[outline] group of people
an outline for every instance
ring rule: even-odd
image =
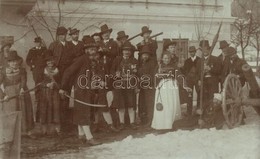
[[[174,121],[182,118],[180,103],[187,103],[187,111],[184,116],[193,116],[193,97],[191,92],[195,89],[198,95],[197,104],[198,110],[202,104],[202,112],[208,108],[214,97],[214,93],[220,93],[219,84],[223,84],[225,78],[230,72],[238,75],[242,83],[245,82],[241,65],[246,63],[236,55],[236,50],[225,41],[220,41],[220,48],[223,52],[218,58],[210,54],[211,47],[208,40],[201,40],[197,50],[194,45],[189,47],[189,57],[185,62],[184,66],[180,67],[175,41],[165,40],[162,55],[159,61],[156,53],[158,48],[156,41],[151,38],[152,31],[146,26],[142,27],[140,35],[144,38],[136,47],[128,40],[129,36],[123,31],[118,31],[116,41],[110,37],[112,30],[106,24],[101,26],[99,33],[84,36],[80,42],[79,37],[79,32],[76,28],[68,30],[64,27],[58,27],[56,32],[57,40],[51,43],[48,48],[43,45],[43,40],[39,36],[34,39],[35,47],[30,49],[25,61],[31,70],[35,84],[34,88],[36,105],[35,119],[33,119],[33,111],[29,92],[33,90],[27,88],[27,72],[22,66],[23,60],[14,50],[10,50],[12,44],[8,43],[2,45],[0,54],[1,66],[0,83],[3,87],[0,91],[0,96],[3,112],[11,112],[19,110],[23,111],[23,130],[28,135],[32,134],[34,120],[41,124],[42,134],[55,133],[59,135],[77,129],[79,139],[86,141],[91,145],[101,144],[93,137],[92,133],[101,127],[110,132],[119,132],[127,126],[135,131],[140,125],[147,126],[157,129],[171,129]],[[202,57],[195,55],[198,49],[203,53]],[[200,105],[200,94],[201,88],[203,99]],[[71,41],[66,40],[67,35],[71,36]],[[138,51],[138,59],[133,55]],[[203,87],[201,87],[201,77],[203,78]],[[75,102],[71,108],[70,101]]]

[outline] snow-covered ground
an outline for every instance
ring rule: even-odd
[[[247,107],[245,110],[247,115],[246,124],[237,128],[223,130],[209,129],[211,130],[203,129],[197,129],[192,131],[182,130],[159,135],[149,134],[142,138],[134,138],[130,136],[121,141],[111,143],[89,148],[82,149],[77,153],[72,153],[47,156],[45,158],[66,159],[70,159],[74,158],[81,159],[260,159],[260,117],[255,112],[252,107]]]

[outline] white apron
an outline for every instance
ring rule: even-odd
[[[175,80],[171,79],[162,79],[156,89],[155,99],[154,114],[152,123],[151,127],[158,130],[163,129],[172,129],[173,122],[181,118],[181,110],[180,105],[179,92],[177,84]],[[161,102],[163,106],[163,110],[157,110],[156,103]]]

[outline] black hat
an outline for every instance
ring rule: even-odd
[[[39,42],[43,42],[42,41],[41,37],[36,37],[34,40],[34,42],[41,43]]]
[[[177,46],[176,45],[177,43],[176,42],[171,40],[172,39],[165,39],[164,42],[163,46],[165,51],[166,48],[168,48],[168,46],[173,45]]]
[[[91,47],[98,47],[98,45],[96,44],[94,39],[89,35],[85,35],[84,38],[84,49]]]
[[[150,29],[146,26],[143,26],[141,30],[141,35],[142,37],[144,33],[152,33],[152,30],[148,30]]]
[[[8,61],[12,61],[17,60],[19,59],[19,55],[18,57],[17,52],[18,51],[12,50],[8,53],[7,59]]]
[[[91,35],[92,39],[94,36],[98,36],[101,37],[100,33],[95,33]]]
[[[126,41],[122,46],[122,50],[129,50],[134,51],[135,50],[132,44],[128,41]]]
[[[194,46],[190,46],[188,50],[190,52],[196,52],[196,47]]]
[[[4,47],[9,46],[11,49],[12,43],[8,42],[3,42],[1,46],[1,50],[3,50]]]
[[[68,31],[65,27],[61,26],[62,27],[58,27],[56,33],[58,35],[66,35]]]
[[[78,32],[81,31],[75,28],[73,29],[71,29],[69,33],[69,35],[72,35],[76,33],[80,33]]]
[[[210,48],[209,41],[207,40],[201,40],[199,44],[200,47],[203,48],[201,47],[206,47]]]
[[[119,31],[117,34],[117,40],[118,40],[125,37],[128,39],[129,37],[129,35],[127,35],[126,36],[125,31]]]
[[[152,53],[148,45],[144,45],[141,50],[139,54],[139,55],[146,54],[151,55]]]
[[[219,47],[220,45],[219,49],[222,49],[228,47],[229,45],[226,40],[223,40],[219,42]]]
[[[54,60],[54,57],[52,51],[48,49],[49,50],[45,50],[44,52],[45,56],[45,61]]]
[[[105,24],[101,26],[100,29],[101,30],[100,35],[104,34],[102,33],[110,32],[111,33],[112,32],[112,28],[110,28],[106,25],[108,24]]]
[[[228,47],[226,51],[227,53],[226,54],[227,56],[231,56],[237,53],[236,49],[233,47]]]

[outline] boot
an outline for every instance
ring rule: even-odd
[[[125,124],[121,123],[120,124],[118,128],[120,130],[126,129],[125,128]]]
[[[102,143],[98,141],[93,138],[89,140],[87,140],[87,144],[89,144],[91,146],[101,145]]]
[[[109,123],[108,128],[111,132],[119,132],[121,130],[116,128],[111,124],[110,125]]]
[[[129,128],[133,130],[137,130],[138,127],[134,124],[133,123],[129,125]]]

